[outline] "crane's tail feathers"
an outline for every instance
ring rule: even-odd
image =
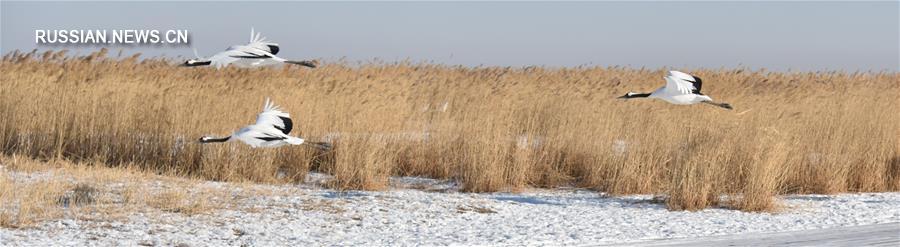
[[[722,103],[715,102],[711,101],[703,101],[703,103],[704,103],[720,107],[725,109],[732,110],[733,110],[733,108],[730,104],[722,102]]]
[[[316,68],[318,63],[318,62],[314,60],[312,61],[293,61],[287,60],[286,63],[295,64],[312,68]]]

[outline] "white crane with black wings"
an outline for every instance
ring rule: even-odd
[[[279,44],[268,41],[258,33],[251,29],[251,34],[249,43],[244,45],[236,45],[231,47],[208,58],[203,58],[198,55],[196,49],[194,50],[196,58],[188,60],[182,65],[187,67],[204,66],[212,66],[219,68],[231,65],[244,68],[260,67],[281,64],[295,64],[312,68],[316,67],[316,61],[295,61],[289,60],[276,56],[280,50]]]
[[[289,144],[292,145],[300,145],[305,144],[314,146],[321,149],[330,149],[330,144],[322,142],[308,142],[301,138],[289,135],[293,127],[293,122],[288,113],[282,111],[267,98],[262,112],[258,115],[255,123],[235,131],[232,135],[224,137],[216,137],[204,136],[199,139],[200,143],[228,142],[237,140],[245,143],[255,148],[260,147],[277,147]]]
[[[710,97],[701,93],[702,81],[699,77],[694,76],[678,71],[669,71],[665,78],[667,84],[651,93],[639,93],[629,92],[623,96],[618,97],[621,99],[644,98],[657,98],[673,104],[686,105],[701,103],[709,104],[731,110],[732,106],[727,103],[714,102]]]

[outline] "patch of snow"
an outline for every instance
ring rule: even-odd
[[[612,197],[601,193],[577,189],[537,189],[519,193],[457,193],[458,185],[450,181],[421,178],[391,178],[392,189],[385,191],[339,191],[321,188],[313,182],[299,185],[252,185],[253,187],[282,193],[252,196],[241,201],[243,208],[253,207],[254,211],[231,208],[192,216],[166,212],[151,213],[139,212],[119,220],[93,220],[63,219],[47,221],[32,228],[16,229],[0,229],[0,243],[17,245],[166,245],[212,246],[235,245],[271,246],[282,245],[519,245],[572,245],[626,243],[646,240],[831,228],[835,227],[900,222],[900,193],[872,193],[829,195],[797,195],[780,198],[786,209],[778,213],[751,213],[719,208],[708,209],[695,212],[669,211],[651,195],[639,195]],[[229,183],[203,182],[200,186],[232,188]],[[316,181],[328,179],[328,175],[313,173],[309,176]]]
[[[522,134],[524,135],[518,135],[516,139],[516,147],[519,149],[538,149],[543,143],[544,139],[542,136],[538,136],[526,135]]]
[[[623,156],[628,150],[628,142],[624,140],[618,139],[617,139],[613,142],[612,147],[612,149],[613,153],[617,156]]]

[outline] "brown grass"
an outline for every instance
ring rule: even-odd
[[[4,167],[0,172],[0,227],[8,227],[12,228],[29,227],[48,219],[64,218],[74,218],[84,220],[97,220],[120,219],[135,212],[148,212],[148,209],[157,209],[161,211],[189,215],[201,214],[236,205],[230,196],[231,191],[215,189],[196,188],[197,181],[164,177],[138,171],[127,167],[111,168],[99,165],[77,164],[62,160],[37,161],[17,156],[0,157],[0,162]],[[256,195],[257,191],[246,190]]]
[[[30,183],[14,183],[4,174],[0,173],[0,205],[5,206],[0,209],[0,227],[19,227],[33,224],[47,218],[58,217],[62,212],[58,210],[54,210],[58,207],[59,199],[65,194],[65,188],[61,182],[57,181],[45,181]]]
[[[663,70],[588,67],[568,68],[464,67],[407,63],[350,65],[329,63],[312,70],[293,67],[248,70],[229,68],[223,70],[174,67],[172,61],[130,58],[107,59],[104,52],[74,58],[61,53],[7,53],[0,65],[0,151],[42,160],[60,159],[112,167],[126,166],[142,170],[209,180],[272,183],[300,182],[310,168],[336,176],[328,185],[341,189],[382,189],[391,175],[410,175],[457,179],[466,191],[478,192],[572,185],[618,194],[646,193],[667,194],[669,208],[693,210],[720,204],[721,195],[732,195],[734,208],[755,211],[775,208],[772,196],[787,193],[831,193],[865,191],[895,191],[900,189],[900,92],[900,74],[877,72],[854,73],[836,72],[787,73],[736,69],[703,69],[687,71],[705,79],[704,93],[737,107],[733,112],[705,105],[677,106],[651,100],[618,101],[614,98],[628,91],[650,91],[662,84]],[[205,134],[224,135],[254,121],[265,97],[270,97],[294,116],[297,134],[315,140],[332,139],[334,150],[325,154],[303,147],[257,150],[237,144],[199,145],[194,140]]]
[[[183,189],[185,188],[171,188],[158,193],[150,198],[146,201],[147,205],[168,212],[181,213],[191,215],[207,212],[212,210],[213,206],[206,193],[198,193],[190,194]]]

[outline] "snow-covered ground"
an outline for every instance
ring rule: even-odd
[[[820,195],[801,195],[782,198],[783,210],[777,213],[749,213],[727,209],[709,209],[696,212],[670,211],[651,196],[610,197],[598,192],[575,189],[533,190],[517,193],[498,193],[478,194],[457,192],[452,182],[415,178],[392,178],[392,189],[378,192],[347,191],[343,192],[323,188],[314,184],[319,180],[328,179],[321,175],[312,174],[309,185],[250,185],[256,190],[273,191],[267,195],[251,196],[240,201],[243,209],[222,209],[190,216],[184,214],[159,211],[152,213],[135,213],[121,219],[105,220],[87,220],[65,219],[51,220],[30,228],[16,229],[0,229],[0,245],[50,246],[67,245],[97,245],[232,246],[239,245],[262,246],[290,245],[301,246],[336,245],[579,245],[623,243],[662,239],[762,232],[772,232],[900,222],[900,193],[869,193],[828,196]],[[202,182],[198,187],[232,187],[228,183]]]

